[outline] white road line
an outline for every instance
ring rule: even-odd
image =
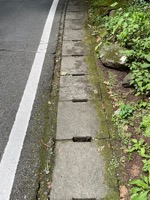
[[[59,0],[54,0],[48,15],[43,32],[40,42],[31,70],[20,104],[16,116],[14,124],[11,131],[10,136],[0,163],[0,200],[9,200],[17,168],[17,167],[22,149],[28,126],[35,97],[42,69],[48,44],[54,18],[57,7]]]

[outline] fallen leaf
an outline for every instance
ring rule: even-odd
[[[51,182],[47,182],[47,188],[50,189],[51,189],[52,185]]]
[[[97,44],[98,43],[100,42],[102,38],[99,36],[98,36],[96,40]]]
[[[65,76],[69,73],[66,72],[61,72],[61,76]]]
[[[48,101],[48,104],[51,105],[51,101]]]
[[[125,125],[123,128],[124,131],[127,131],[128,129],[128,125]]]
[[[111,96],[114,96],[111,90],[107,93]]]
[[[104,85],[105,84],[109,86],[110,85],[109,81],[104,81]]]
[[[118,102],[118,99],[117,98],[113,98],[114,102]]]
[[[93,94],[98,94],[98,91],[96,90],[92,91],[95,93]]]
[[[120,103],[116,102],[114,103],[114,107],[119,107],[120,105]]]
[[[134,164],[133,165],[130,170],[130,173],[133,178],[139,176],[140,170],[139,171],[139,166],[138,166]]]
[[[120,189],[120,200],[126,200],[126,199],[128,195],[128,188],[127,190],[126,186],[122,185],[124,186],[120,186],[119,191]]]

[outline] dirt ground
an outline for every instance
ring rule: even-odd
[[[99,59],[98,64],[101,68],[104,74],[106,86],[107,86],[109,95],[112,100],[113,107],[114,109],[114,113],[119,107],[119,102],[123,100],[124,104],[130,104],[134,105],[140,100],[144,98],[142,97],[137,97],[135,96],[135,92],[133,88],[124,88],[122,85],[123,78],[125,77],[128,72],[126,71],[119,71],[105,67],[102,64]],[[129,159],[129,155],[126,151],[126,147],[128,149],[130,146],[123,143],[121,139],[117,142],[116,147],[117,148],[121,150],[121,158],[118,159],[124,158],[122,162],[123,169],[123,173],[121,174],[123,181],[124,182],[120,181],[120,200],[130,200],[129,190],[131,186],[128,184],[131,179],[136,179],[140,177],[143,173],[142,168],[143,167],[142,158],[137,152],[133,152],[130,156],[130,158]],[[130,126],[130,122],[129,124],[125,126],[126,131],[125,129],[126,134],[130,133],[131,135],[130,139],[134,138],[138,139],[143,138],[150,148],[150,139],[150,138],[146,137],[145,137],[141,134],[137,134],[136,131],[140,124],[141,118],[135,117],[132,124]],[[148,98],[147,96],[144,100],[148,102]],[[137,113],[134,113],[134,115],[138,115],[138,111]],[[150,154],[150,149],[148,150]]]

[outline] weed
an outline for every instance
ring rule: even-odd
[[[150,137],[150,115],[145,115],[147,116],[144,116],[140,125],[140,128],[144,130],[144,136],[146,137]]]
[[[123,51],[124,55],[128,58],[127,64],[130,69],[132,72],[134,77],[131,83],[131,85],[135,85],[136,93],[137,95],[144,94],[150,95],[150,72],[149,74],[150,68],[150,27],[150,16],[148,11],[149,7],[149,5],[143,1],[134,1],[134,4],[130,5],[128,8],[124,9],[119,9],[119,11],[112,17],[106,17],[105,20],[105,27],[107,31],[107,33],[104,39],[105,40],[111,42],[117,42],[122,46],[127,48],[127,50]]]
[[[144,173],[145,172],[149,172],[150,174],[150,159],[148,160],[144,159],[146,160],[143,160],[143,165],[144,163],[143,168]]]
[[[133,112],[133,107],[131,105],[127,105],[123,103],[122,105],[121,103],[120,109],[118,114],[118,118],[121,119],[128,119],[130,116],[131,118],[131,116]]]
[[[113,157],[109,164],[108,170],[111,175],[113,173],[111,172],[119,166],[119,161],[118,163],[115,157]]]
[[[132,152],[137,151],[141,157],[146,158],[150,158],[150,156],[146,154],[146,145],[144,140],[142,139],[139,140],[139,141],[136,139],[132,139],[132,143],[133,143],[132,147],[128,150],[126,151],[129,153],[134,153]]]
[[[148,176],[141,176],[141,179],[137,179],[133,180],[130,181],[130,185],[133,185],[133,187],[130,192],[131,194],[131,200],[148,200],[148,196],[150,192],[150,180]]]

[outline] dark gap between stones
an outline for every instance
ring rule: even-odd
[[[72,138],[73,142],[91,142],[92,138],[93,137],[87,136],[83,137],[74,137]]]
[[[71,40],[74,42],[81,42],[83,40]]]
[[[72,101],[73,103],[84,102],[88,102],[88,99],[73,99]]]
[[[72,74],[72,76],[85,76],[85,74]]]
[[[84,54],[74,54],[76,55],[73,54],[70,56],[75,57],[82,57],[86,55]]]
[[[72,198],[72,200],[96,200],[96,198]]]

